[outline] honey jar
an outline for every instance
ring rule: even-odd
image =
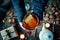
[[[29,14],[25,15],[23,22],[25,23],[26,27],[23,27],[29,30],[34,30],[35,28],[39,23],[39,19],[36,15],[32,14]]]

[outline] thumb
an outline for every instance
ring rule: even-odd
[[[19,23],[21,28],[24,30],[27,30],[23,27],[23,23],[21,22]]]

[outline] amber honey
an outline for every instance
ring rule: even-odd
[[[24,27],[30,30],[36,29],[34,28],[36,27],[38,22],[37,21],[33,16],[33,14],[32,16],[31,14],[27,16],[24,21],[26,23],[27,27]]]

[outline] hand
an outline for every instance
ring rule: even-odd
[[[19,24],[22,29],[25,30],[27,30],[23,27],[23,23],[21,21]]]

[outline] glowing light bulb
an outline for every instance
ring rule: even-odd
[[[23,35],[22,33],[20,36],[21,39],[24,39],[25,37],[24,33]]]
[[[46,23],[46,27],[49,28],[50,26],[50,24],[48,23]]]
[[[8,22],[11,22],[11,19],[9,19]]]

